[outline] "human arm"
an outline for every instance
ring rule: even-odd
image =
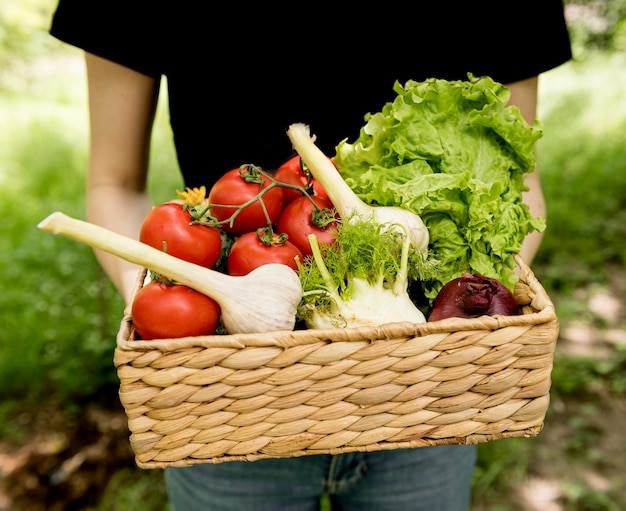
[[[527,122],[532,125],[535,120],[537,112],[538,84],[538,77],[536,76],[525,80],[507,84],[511,94],[509,104],[517,106],[520,110],[522,115]],[[531,214],[535,217],[539,217],[546,218],[546,206],[540,180],[538,167],[532,172],[525,175],[525,182],[529,189],[528,191],[523,193],[523,200],[529,207]],[[543,237],[543,233],[534,231],[525,238],[522,248],[521,255],[527,264],[531,263],[537,253]]]
[[[90,150],[87,189],[87,220],[132,238],[138,238],[141,222],[153,205],[146,188],[151,135],[159,88],[158,80],[89,53],[85,54],[88,84],[90,128]],[[96,251],[97,258],[103,268],[128,304],[137,277],[138,267],[112,255]]]

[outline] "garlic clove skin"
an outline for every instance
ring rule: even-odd
[[[297,273],[287,265],[273,263],[262,265],[244,276],[230,277],[235,280],[229,286],[230,291],[222,289],[222,292],[233,300],[238,300],[238,295],[243,293],[250,297],[254,297],[240,306],[235,306],[222,310],[222,319],[229,334],[258,333],[285,330],[293,330],[295,326],[297,308],[302,297],[302,287]]]

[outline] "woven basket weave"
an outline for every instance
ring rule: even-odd
[[[455,318],[424,324],[396,323],[370,328],[311,330],[157,340],[135,340],[131,316],[125,314],[118,335],[114,361],[120,381],[120,398],[128,418],[131,445],[140,468],[159,468],[221,462],[420,447],[444,444],[480,443],[503,438],[536,436],[541,430],[549,402],[550,379],[559,326],[553,304],[544,289],[519,256],[515,256],[521,275],[515,293],[524,315],[463,319]]]

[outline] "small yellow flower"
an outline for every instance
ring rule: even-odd
[[[186,187],[186,191],[182,192],[178,190],[175,190],[179,198],[189,205],[194,206],[198,205],[204,202],[206,198],[206,186],[202,186],[199,188],[193,188]]]

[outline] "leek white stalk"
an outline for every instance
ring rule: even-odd
[[[377,223],[385,225],[404,226],[414,247],[425,254],[429,243],[429,233],[420,216],[399,206],[372,206],[367,204],[357,196],[345,181],[332,163],[327,157],[315,144],[310,135],[308,126],[301,123],[297,123],[290,126],[287,133],[293,146],[312,174],[328,195],[339,215],[343,219],[365,220],[371,218]]]
[[[212,298],[218,302],[221,308],[223,324],[229,333],[259,333],[280,330],[294,330],[297,308],[302,296],[302,288],[297,274],[290,267],[280,264],[269,264],[261,266],[245,276],[231,276],[176,258],[145,244],[91,223],[72,218],[56,211],[39,223],[38,228],[55,234],[65,236],[112,254],[166,276]]]

